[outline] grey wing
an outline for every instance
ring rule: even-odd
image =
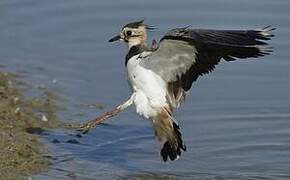
[[[174,81],[188,70],[192,64],[194,64],[196,60],[196,55],[197,51],[195,47],[191,45],[184,41],[180,41],[168,39],[167,40],[163,40],[159,45],[158,49],[150,54],[150,55],[146,60],[142,61],[141,65],[149,69],[150,69],[161,76],[166,82]]]
[[[270,53],[271,49],[266,46],[265,40],[269,40],[273,36],[271,32],[274,28],[267,27],[260,30],[250,30],[246,31],[234,30],[196,30],[184,28],[179,28],[169,31],[160,41],[158,49],[151,53],[151,55],[146,60],[142,62],[142,66],[151,70],[156,73],[167,82],[169,88],[176,100],[173,104],[178,105],[180,101],[184,98],[184,92],[189,90],[194,82],[202,75],[212,71],[222,58],[227,61],[232,61],[238,58],[245,59],[243,58],[257,57],[266,55]]]

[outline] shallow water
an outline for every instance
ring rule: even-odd
[[[60,97],[60,103],[65,109],[59,115],[67,122],[81,122],[93,118],[98,114],[111,108],[128,97],[130,92],[126,81],[124,67],[124,58],[127,49],[124,44],[109,44],[107,40],[116,33],[124,23],[145,18],[147,23],[159,27],[155,31],[150,33],[150,38],[160,38],[168,29],[190,25],[194,28],[237,29],[260,28],[270,24],[277,28],[271,44],[274,48],[274,53],[258,60],[239,61],[228,63],[224,62],[219,65],[214,72],[199,79],[192,89],[185,104],[175,114],[180,123],[184,139],[188,149],[179,160],[171,163],[163,163],[158,154],[158,146],[155,142],[150,123],[137,116],[131,108],[81,138],[76,137],[76,132],[61,129],[48,131],[43,137],[56,163],[48,171],[35,176],[35,179],[97,179],[101,178],[140,179],[156,178],[187,179],[200,178],[231,179],[250,178],[265,179],[290,178],[290,70],[289,35],[290,1],[278,0],[235,1],[225,0],[213,1],[207,0],[185,1],[156,1],[150,0],[142,2],[130,0],[119,1],[61,0],[40,1],[36,0],[1,0],[0,5],[0,69],[15,72],[23,76],[26,82],[32,86],[30,94],[35,93],[36,88],[48,88],[58,93]],[[101,110],[89,106],[98,103],[104,104],[105,108]],[[61,143],[50,143],[56,139]]]

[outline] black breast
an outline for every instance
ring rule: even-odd
[[[140,45],[135,45],[137,46],[132,46],[126,56],[125,65],[126,66],[127,66],[128,60],[134,56],[139,54],[145,51],[146,50],[146,46]]]

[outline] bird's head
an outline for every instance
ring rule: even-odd
[[[109,42],[111,42],[118,41],[118,40],[126,42],[128,44],[129,48],[133,46],[140,45],[146,45],[147,35],[147,29],[153,29],[153,28],[148,26],[143,23],[145,21],[143,20],[139,21],[126,24],[121,30],[121,32],[117,35],[109,40]]]

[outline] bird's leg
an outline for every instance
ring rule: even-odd
[[[131,105],[132,105],[133,102],[135,97],[135,93],[133,93],[126,101],[115,108],[115,109],[119,109],[121,111],[125,110],[127,108]]]
[[[130,97],[129,99],[128,99],[123,103],[117,106],[112,110],[104,113],[101,115],[97,117],[93,120],[87,122],[79,125],[73,125],[69,127],[74,128],[75,128],[81,131],[83,132],[81,133],[86,133],[90,130],[94,128],[99,124],[103,122],[109,118],[110,118],[116,115],[120,112],[124,110],[129,107],[133,103],[135,96],[134,92]]]

